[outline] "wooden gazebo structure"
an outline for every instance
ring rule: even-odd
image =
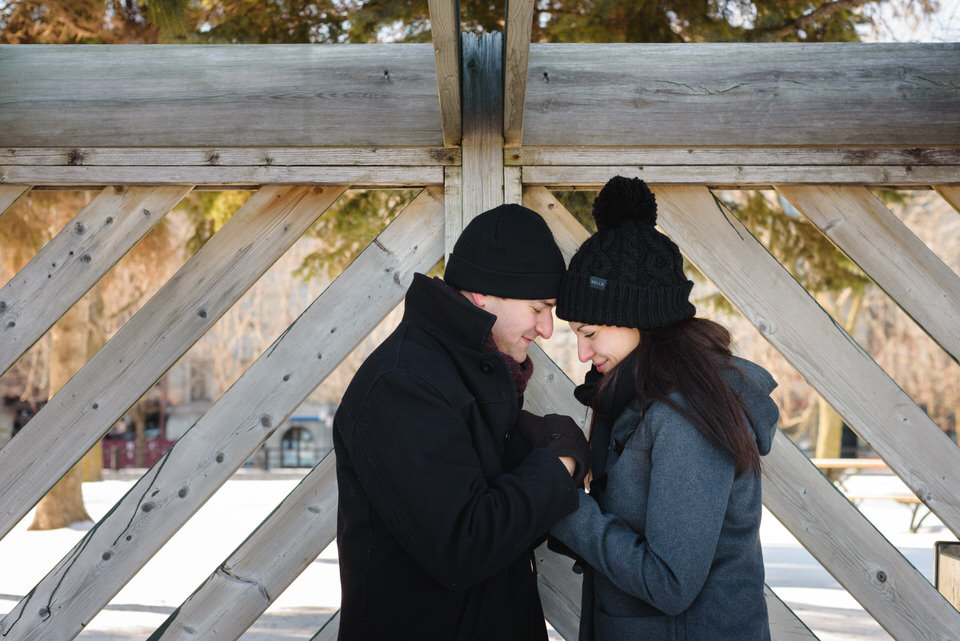
[[[529,43],[533,0],[509,2],[504,33],[462,34],[453,3],[430,0],[434,44],[246,46],[0,46],[0,213],[32,187],[81,187],[101,192],[0,291],[0,373],[8,369],[169,210],[194,187],[256,188],[256,193],[41,410],[20,434],[0,449],[0,536],[4,536],[109,428],[348,187],[423,187],[419,195],[43,580],[0,623],[3,641],[72,639],[397,303],[414,273],[434,267],[470,217],[501,202],[522,201],[548,218],[568,257],[587,233],[550,193],[551,188],[598,188],[615,174],[639,176],[655,187],[663,230],[873,448],[955,536],[960,534],[960,451],[918,405],[834,321],[740,222],[717,205],[711,188],[774,188],[808,218],[899,304],[954,359],[960,359],[960,280],[869,191],[876,187],[933,188],[960,210],[960,44],[555,44]],[[782,433],[766,462],[765,505],[897,641],[958,639],[960,615]],[[223,561],[152,639],[236,639],[335,537],[336,486],[332,453]],[[579,609],[577,577],[544,549],[541,576],[547,618],[565,638],[575,638]],[[573,403],[572,382],[540,351],[536,379],[527,397],[534,409],[583,414]],[[774,639],[814,639],[804,624],[768,589]],[[335,617],[315,638],[335,639]]]

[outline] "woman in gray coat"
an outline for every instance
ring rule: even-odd
[[[591,431],[592,478],[589,494],[580,492],[578,509],[552,529],[551,534],[585,565],[580,641],[643,640],[767,641],[770,637],[764,594],[764,573],[759,531],[761,512],[761,457],[769,451],[780,413],[769,395],[777,384],[762,367],[731,355],[729,331],[712,321],[694,317],[695,308],[688,300],[692,284],[683,273],[682,257],[676,245],[657,230],[655,197],[641,180],[614,177],[597,196],[593,212],[599,230],[581,246],[568,267],[558,301],[557,316],[568,321],[577,335],[579,359],[594,364],[575,396],[594,410]]]

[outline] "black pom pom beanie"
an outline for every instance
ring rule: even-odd
[[[536,300],[557,298],[565,266],[562,254],[548,226],[541,216],[532,210],[517,204],[505,204],[482,213],[469,222],[456,242],[445,267],[444,281],[457,289],[506,298]]]
[[[597,224],[597,232],[583,243],[571,260],[562,280],[556,313],[559,318],[580,323],[648,329],[664,327],[695,316],[696,309],[688,299],[693,284],[684,274],[682,257],[676,244],[656,229],[657,209],[654,195],[641,179],[616,176],[607,182],[593,203],[593,216]]]

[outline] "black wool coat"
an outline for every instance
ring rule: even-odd
[[[342,592],[339,639],[347,641],[368,641],[381,639],[523,641],[546,638],[531,547],[560,519],[578,507],[576,487],[558,457],[543,449],[532,449],[514,430],[523,403],[503,355],[484,347],[495,318],[440,282],[418,274],[406,295],[404,316],[398,327],[366,360],[347,389],[336,414],[333,429],[339,489],[338,542]]]

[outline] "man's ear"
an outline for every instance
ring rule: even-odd
[[[472,292],[465,292],[470,300],[477,306],[482,308],[485,307],[487,300],[487,296],[483,294]]]

